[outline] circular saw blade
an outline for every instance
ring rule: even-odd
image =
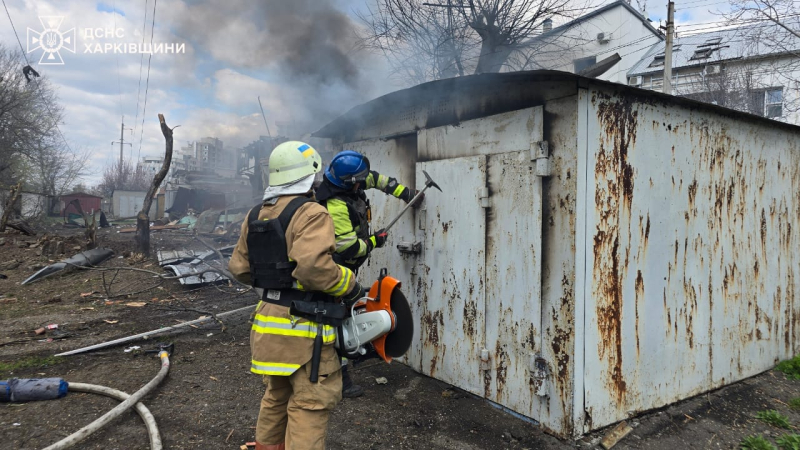
[[[394,289],[390,299],[390,307],[395,316],[395,329],[386,336],[385,345],[385,351],[388,356],[395,357],[403,356],[407,352],[411,345],[414,331],[414,321],[410,306],[404,294],[398,289]]]

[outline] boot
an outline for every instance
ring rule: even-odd
[[[358,385],[354,385],[348,372],[348,368],[346,365],[342,367],[342,379],[343,383],[342,388],[342,398],[356,398],[362,396],[364,392],[362,387]]]

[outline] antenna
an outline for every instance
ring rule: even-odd
[[[271,140],[272,138],[267,121],[263,108],[263,107],[260,100],[260,96],[258,96],[258,101],[265,124],[267,130],[268,136],[269,136]]]

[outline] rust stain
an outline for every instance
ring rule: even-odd
[[[495,381],[496,393],[497,398],[501,397],[503,391],[505,387],[508,366],[509,364],[509,355],[505,349],[505,345],[498,341],[496,345],[495,353],[496,359],[495,363],[496,379]]]
[[[473,337],[475,334],[475,324],[477,316],[477,304],[474,300],[470,300],[465,302],[463,310],[464,319],[463,324],[463,329],[467,337]],[[469,289],[472,290],[472,285]]]
[[[698,187],[698,183],[696,179],[693,179],[692,183],[689,185],[688,190],[689,209],[694,210],[696,196]]]
[[[639,302],[644,300],[644,282],[641,270],[637,270],[637,276],[635,282],[635,325],[636,345],[637,357],[639,356],[640,352],[639,311]]]
[[[604,131],[600,144],[595,167],[597,183],[594,206],[599,217],[597,228],[594,238],[594,270],[593,277],[597,292],[597,305],[598,327],[601,336],[599,352],[601,357],[607,359],[609,372],[609,388],[619,404],[625,403],[626,387],[622,367],[622,288],[629,261],[630,248],[626,245],[624,255],[620,255],[620,237],[623,229],[627,229],[630,236],[631,208],[634,192],[635,171],[629,161],[629,151],[635,143],[638,113],[634,109],[632,100],[628,98],[613,98],[599,93],[601,99],[598,105],[598,116]]]

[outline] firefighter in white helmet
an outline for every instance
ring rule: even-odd
[[[329,413],[341,399],[342,382],[339,358],[334,347],[336,336],[335,327],[345,314],[347,307],[366,294],[350,269],[336,264],[331,256],[335,250],[334,224],[327,210],[314,201],[314,188],[321,180],[321,158],[310,145],[291,140],[276,147],[269,157],[269,184],[261,204],[254,207],[243,224],[240,237],[229,264],[230,271],[239,280],[264,291],[255,312],[251,333],[251,372],[263,375],[267,389],[262,399],[256,430],[256,450],[323,449]]]

